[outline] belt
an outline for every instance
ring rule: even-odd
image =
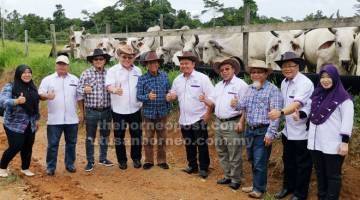
[[[97,111],[101,112],[106,110],[110,109],[110,107],[96,108],[86,107],[86,109]]]
[[[217,118],[220,122],[224,122],[236,120],[241,117],[241,114],[230,118],[223,119],[219,118]]]
[[[250,130],[254,130],[262,128],[265,128],[269,126],[269,124],[260,124],[252,126],[249,125],[248,127]]]

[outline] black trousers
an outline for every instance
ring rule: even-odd
[[[312,162],[310,153],[307,147],[307,140],[288,140],[284,135],[282,136],[283,150],[284,176],[283,181],[283,187],[288,189],[289,191],[293,191],[295,196],[301,199],[306,199],[308,195],[308,191],[310,179],[312,168]]]
[[[320,151],[315,150],[311,152],[312,159],[315,167],[317,178],[318,195],[318,199],[327,200],[335,200],[339,199],[341,188],[342,177],[341,174],[341,170],[344,159],[344,156],[338,155],[325,154]]]
[[[125,143],[125,133],[128,125],[131,138],[130,143],[131,141],[131,151],[130,155],[132,160],[141,160],[142,156],[142,121],[141,112],[140,110],[136,112],[131,114],[119,114],[114,112],[112,113],[114,129],[114,140],[117,158],[119,163],[127,162],[127,159]]]
[[[186,153],[188,164],[189,167],[198,168],[197,157],[197,152],[199,152],[199,160],[200,170],[203,170],[208,171],[210,160],[208,148],[208,134],[207,127],[206,123],[202,120],[190,125],[181,126],[181,130],[183,138],[185,142]]]
[[[4,126],[8,141],[8,146],[9,146],[4,152],[1,159],[0,168],[2,169],[6,169],[11,161],[16,155],[16,154],[20,152],[22,162],[22,166],[21,166],[23,170],[29,169],[30,163],[31,163],[32,149],[34,143],[35,137],[35,132],[32,132],[30,122],[27,127],[24,132],[25,133],[18,133],[10,130]]]

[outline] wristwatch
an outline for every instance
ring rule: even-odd
[[[285,115],[283,110],[280,110],[281,112],[280,111],[281,115],[279,116],[284,116]]]

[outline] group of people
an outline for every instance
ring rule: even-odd
[[[354,107],[351,97],[343,87],[337,70],[333,64],[324,65],[319,75],[320,81],[316,87],[306,76],[301,73],[305,66],[304,60],[291,52],[285,52],[277,62],[285,78],[279,89],[267,79],[273,70],[261,60],[251,60],[246,68],[252,82],[250,85],[236,76],[240,71],[240,62],[234,57],[224,57],[217,59],[212,66],[222,79],[214,87],[209,77],[195,69],[199,59],[191,52],[185,52],[179,57],[181,74],[177,76],[171,85],[165,72],[159,69],[163,61],[152,50],[141,56],[142,64],[148,68],[144,75],[134,62],[137,53],[129,45],[121,45],[115,50],[120,62],[107,70],[105,66],[110,60],[110,56],[98,48],[86,59],[93,65],[83,72],[79,78],[69,73],[69,59],[62,55],[56,58],[55,73],[43,78],[38,90],[33,82],[31,68],[26,65],[20,65],[16,68],[14,81],[5,85],[0,96],[0,104],[5,105],[4,126],[9,146],[2,155],[0,166],[0,177],[8,177],[8,164],[19,151],[22,161],[21,172],[28,176],[35,175],[29,169],[35,133],[38,129],[39,111],[39,100],[48,101],[47,135],[48,143],[46,160],[47,174],[52,177],[55,173],[59,143],[63,132],[65,137],[65,167],[68,172],[76,172],[75,162],[78,125],[84,121],[86,128],[86,164],[85,171],[90,172],[95,167],[94,148],[97,128],[100,132],[98,164],[110,167],[115,164],[107,158],[110,131],[114,129],[114,142],[118,165],[121,170],[127,169],[127,160],[125,134],[128,126],[131,140],[131,157],[134,168],[142,168],[148,170],[155,166],[153,146],[157,145],[156,162],[157,166],[163,169],[169,169],[166,157],[167,120],[170,110],[170,102],[177,100],[180,112],[179,123],[185,146],[188,165],[182,170],[189,174],[198,173],[201,178],[208,178],[210,159],[208,147],[208,122],[215,113],[215,146],[224,175],[216,184],[226,185],[235,190],[240,188],[243,175],[242,158],[242,145],[246,146],[247,158],[251,165],[253,179],[251,186],[241,188],[253,198],[261,198],[267,189],[267,171],[273,140],[278,136],[281,118],[285,119],[284,128],[281,132],[283,147],[284,176],[282,189],[274,195],[279,199],[293,193],[291,200],[307,198],[312,167],[315,166],[319,199],[339,199],[341,184],[341,169],[348,147],[353,125]],[[142,146],[146,154],[142,165]]]

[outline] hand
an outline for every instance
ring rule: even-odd
[[[268,118],[269,116],[270,120],[274,120],[279,119],[281,115],[281,111],[276,109],[272,109],[268,114]]]
[[[299,121],[300,119],[300,113],[298,109],[295,109],[294,113],[292,115],[294,121]]]
[[[268,137],[269,136],[265,136],[264,139],[265,146],[270,146],[272,143],[272,138]]]
[[[177,97],[175,92],[170,90],[167,94],[166,97],[166,101],[168,101],[168,102],[176,100]]]
[[[45,97],[49,100],[53,100],[55,98],[55,94],[54,90],[51,90],[47,92],[47,97]]]
[[[338,150],[338,154],[342,156],[346,156],[348,153],[348,143],[346,143],[342,142],[339,146]]]
[[[205,102],[206,101],[206,97],[204,92],[203,94],[199,96],[199,101],[201,102]]]
[[[237,109],[236,108],[238,104],[238,100],[237,96],[234,96],[233,100],[232,98],[231,101],[231,106],[233,109]]]
[[[79,116],[79,123],[81,127],[84,123],[85,116],[84,113],[80,113]]]
[[[118,94],[116,95],[122,96],[123,94],[123,89],[120,87],[115,87],[112,89],[112,93],[114,94]]]
[[[245,126],[244,123],[238,122],[235,127],[235,131],[239,133],[243,132],[245,130]]]
[[[156,100],[157,96],[155,92],[152,90],[151,91],[148,96],[150,100],[153,100],[151,101]]]
[[[211,118],[211,114],[207,113],[206,113],[200,118],[206,123],[208,123],[209,122]]]
[[[19,97],[16,99],[15,100],[15,104],[17,105],[24,104],[26,102],[26,98],[22,95],[24,94],[22,92]]]
[[[92,87],[89,85],[85,85],[84,88],[84,93],[87,94],[91,94],[92,92]]]

